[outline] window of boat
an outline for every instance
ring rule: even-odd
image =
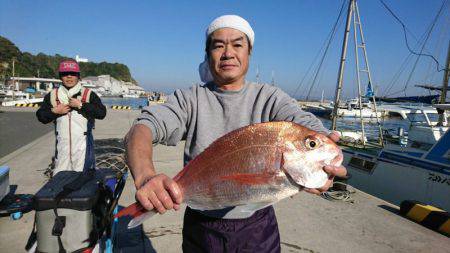
[[[410,121],[412,125],[424,125],[422,124],[428,125],[427,120],[424,113],[409,113],[407,116],[408,120]],[[434,125],[438,122],[439,116],[437,113],[426,113],[426,115],[431,124]]]
[[[411,147],[414,148],[415,148],[427,151],[432,147],[432,144],[424,143],[423,142],[411,141]]]
[[[407,116],[408,120],[413,124],[420,124],[425,123],[427,122],[425,116],[421,113],[411,113],[407,114]]]
[[[376,165],[376,163],[370,160],[368,160],[358,157],[351,157],[350,161],[349,161],[348,165],[357,169],[362,170],[371,174]]]

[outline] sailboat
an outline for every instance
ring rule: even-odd
[[[416,110],[415,115],[411,121],[407,137],[399,136],[398,143],[388,143],[384,141],[380,125],[380,137],[378,143],[368,143],[365,138],[363,121],[361,119],[362,141],[357,145],[342,145],[344,156],[344,165],[352,176],[348,182],[353,186],[363,191],[381,198],[394,204],[398,205],[404,200],[414,200],[433,205],[450,212],[450,135],[448,119],[448,113],[450,105],[445,103],[448,84],[450,63],[450,42],[449,44],[442,89],[440,96],[440,103],[433,106],[439,113],[439,121],[434,121],[426,110]],[[359,18],[359,11],[355,0],[351,0],[349,4],[346,32],[344,38],[333,113],[332,129],[336,131],[336,122],[338,114],[340,95],[342,88],[342,80],[346,54],[346,47],[350,25],[350,21],[353,15],[354,24],[358,24],[362,36],[361,22]],[[370,73],[368,66],[364,40],[363,46],[366,63],[366,69],[370,82]],[[376,111],[375,93],[371,97]],[[357,71],[357,78],[359,87],[359,70]],[[361,89],[359,88],[359,94],[361,99]],[[357,101],[361,108],[361,101]]]
[[[398,205],[404,200],[415,200],[439,207],[450,212],[450,135],[447,110],[450,110],[450,104],[439,104],[434,106],[442,111],[445,119],[442,125],[436,124],[430,120],[426,111],[421,112],[424,120],[412,121],[408,133],[406,144],[399,138],[398,144],[388,144],[383,148],[374,152],[362,149],[343,148],[344,158],[344,165],[352,176],[349,182],[352,186],[390,202]]]

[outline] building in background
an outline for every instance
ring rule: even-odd
[[[141,87],[134,84],[130,82],[125,82],[114,78],[109,75],[101,75],[99,76],[89,76],[82,78],[81,82],[83,86],[88,87],[95,91],[97,93],[103,96],[130,96],[128,95],[136,96],[140,96],[145,95],[145,90]]]
[[[81,58],[78,54],[77,56],[76,54],[75,59],[77,62],[82,62],[86,63],[89,62],[87,58]]]

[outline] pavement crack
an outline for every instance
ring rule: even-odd
[[[149,238],[154,238],[169,235],[181,235],[181,227],[165,228],[167,227],[158,227],[160,228],[155,228],[151,230],[147,231],[145,231],[145,235]]]
[[[316,253],[318,252],[310,249],[304,248],[302,247],[297,245],[284,242],[281,242],[281,244],[287,247],[295,249],[300,251],[304,251],[312,253]],[[292,250],[291,252],[293,252]]]

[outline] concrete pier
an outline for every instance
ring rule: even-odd
[[[421,226],[398,215],[398,207],[357,190],[352,196],[354,203],[329,201],[317,196],[306,193],[300,193],[292,198],[283,200],[275,205],[281,236],[282,248],[283,252],[450,252],[450,240],[445,236]],[[41,171],[49,165],[54,151],[54,135],[50,131],[0,159],[0,165],[10,165],[10,185],[18,185],[17,193],[29,193],[34,194],[44,183],[46,179]],[[183,211],[171,211],[163,215],[158,215],[145,222],[143,226],[147,248],[145,252],[181,252],[181,235]],[[30,212],[21,219],[14,221],[7,217],[0,218],[0,252],[23,252],[25,244],[33,225],[34,212]],[[126,133],[139,112],[134,110],[128,111],[119,111],[109,110],[105,120],[97,121],[93,136],[97,139],[122,138]],[[155,164],[159,172],[165,173],[172,176],[182,168],[182,144],[175,147],[169,147],[158,145],[155,149]],[[120,201],[121,206],[126,206],[134,202],[134,185],[130,176]],[[125,229],[120,229],[119,240],[128,242],[127,247],[131,247],[133,243],[140,243],[129,240]],[[133,252],[125,248],[120,252]]]

